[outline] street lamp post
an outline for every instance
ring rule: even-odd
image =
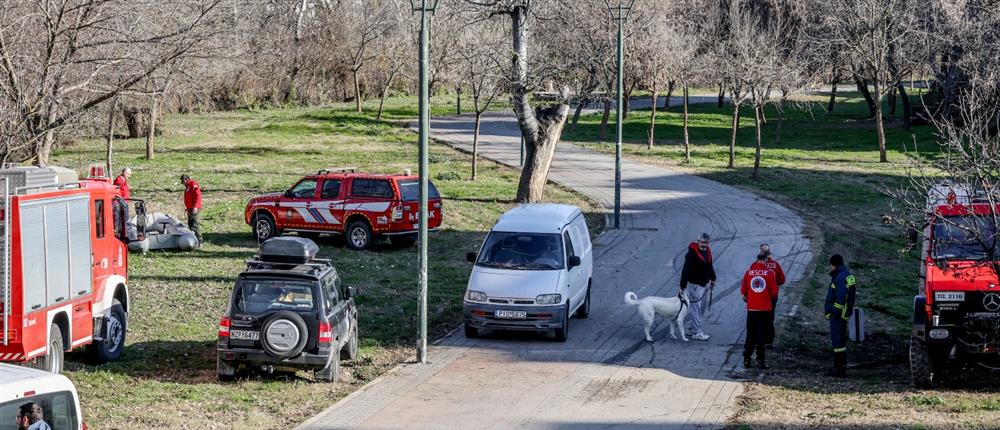
[[[421,363],[426,363],[427,355],[427,336],[428,254],[428,145],[430,120],[429,115],[429,28],[431,16],[435,13],[439,0],[410,0],[411,7],[414,12],[419,12],[421,20],[419,58],[420,67],[419,76],[419,114],[420,120],[419,133],[419,267],[418,284],[419,288],[418,311],[420,319],[419,332],[419,338],[417,344],[417,360]]]
[[[623,140],[623,78],[624,44],[623,26],[630,16],[635,0],[618,0],[618,4],[613,6],[609,0],[605,0],[612,18],[616,21],[618,26],[617,35],[617,101],[616,108],[617,116],[616,121],[617,137],[615,159],[615,189],[614,228],[620,228],[621,199],[621,164]]]

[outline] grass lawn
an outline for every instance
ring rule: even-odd
[[[189,173],[205,189],[203,222],[207,244],[194,252],[158,252],[130,256],[130,290],[133,305],[124,360],[95,368],[70,357],[67,373],[80,392],[85,420],[94,429],[181,428],[291,428],[400,362],[411,358],[416,334],[417,258],[416,247],[395,248],[385,244],[365,253],[348,250],[339,239],[320,239],[322,257],[332,258],[346,284],[359,289],[361,358],[344,364],[347,375],[338,383],[315,383],[307,372],[280,378],[256,377],[230,384],[217,383],[215,372],[215,344],[218,321],[226,307],[234,279],[257,247],[243,218],[245,204],[252,195],[287,188],[303,175],[326,167],[351,165],[365,171],[392,173],[417,168],[416,135],[399,126],[404,120],[416,117],[416,99],[391,99],[384,121],[376,121],[374,113],[355,114],[352,104],[318,108],[241,111],[165,117],[154,160],[145,160],[143,140],[119,140],[115,146],[114,168],[132,167],[132,195],[146,200],[149,209],[182,216],[180,173]],[[445,199],[444,228],[430,237],[429,308],[431,336],[437,338],[460,324],[462,296],[470,269],[464,258],[465,252],[476,251],[484,235],[501,213],[513,206],[518,172],[490,163],[480,163],[480,180],[470,183],[470,156],[436,144],[430,151],[430,175]],[[104,158],[104,142],[84,141],[55,153],[54,164],[81,169]],[[574,204],[584,209],[594,233],[602,229],[601,209],[576,194],[551,186],[546,200]],[[454,109],[441,99],[434,114],[454,113]],[[373,111],[378,103],[366,104]]]
[[[714,105],[691,106],[692,163],[684,163],[682,119],[678,106],[658,115],[657,139],[653,149],[646,148],[649,111],[634,111],[625,122],[624,153],[632,159],[678,168],[766,196],[798,212],[806,221],[818,260],[810,277],[783,292],[797,295],[801,305],[797,316],[786,322],[778,347],[768,355],[774,369],[765,375],[754,374],[732,424],[736,428],[867,427],[914,428],[939,427],[996,428],[1000,415],[1000,390],[971,383],[953,390],[915,390],[910,383],[907,353],[912,303],[917,287],[918,263],[914,254],[901,252],[906,242],[898,228],[884,224],[881,216],[891,211],[889,199],[882,190],[905,183],[909,154],[902,149],[916,144],[925,158],[937,155],[932,127],[924,126],[903,130],[897,118],[887,118],[889,163],[878,163],[878,150],[873,123],[857,94],[843,93],[833,114],[814,104],[789,110],[780,147],[773,144],[778,114],[769,108],[763,132],[765,147],[759,180],[752,180],[754,133],[752,112],[744,110],[739,134],[735,169],[727,169],[732,107],[718,108]],[[843,253],[859,280],[858,305],[867,311],[868,339],[864,344],[850,345],[850,380],[835,380],[820,376],[832,362],[822,308],[827,285],[826,260],[831,253]],[[598,142],[600,114],[582,118],[575,132],[568,127],[563,140],[613,153],[614,144]],[[971,379],[996,382],[996,375],[977,373]]]

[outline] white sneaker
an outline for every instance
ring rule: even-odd
[[[691,338],[696,340],[705,341],[709,340],[711,336],[702,332],[703,333],[697,333],[691,336]]]

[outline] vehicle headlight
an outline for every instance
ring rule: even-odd
[[[486,293],[471,290],[467,290],[466,295],[466,300],[473,302],[486,302],[488,297]]]
[[[561,294],[543,294],[537,296],[535,300],[536,304],[544,305],[557,304],[561,303]]]
[[[939,328],[934,329],[930,330],[928,334],[930,338],[937,340],[941,340],[949,338],[949,332],[947,329]]]

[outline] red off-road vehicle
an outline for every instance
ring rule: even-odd
[[[344,234],[349,247],[356,250],[368,249],[375,239],[381,236],[389,237],[394,244],[411,244],[416,240],[419,220],[419,180],[417,176],[355,173],[353,169],[321,170],[304,177],[284,192],[267,194],[251,199],[246,208],[245,219],[260,242],[286,232]],[[432,230],[438,229],[442,221],[443,210],[441,198],[433,184],[429,183],[428,227]]]
[[[991,219],[1000,207],[993,207],[974,193],[954,192],[946,183],[933,190],[928,205],[928,213],[933,213],[925,228],[922,252],[920,289],[914,300],[914,325],[910,345],[910,362],[913,381],[916,386],[925,387],[947,381],[950,373],[956,372],[967,365],[1000,371],[1000,286],[992,262],[1000,253],[1000,237]]]

